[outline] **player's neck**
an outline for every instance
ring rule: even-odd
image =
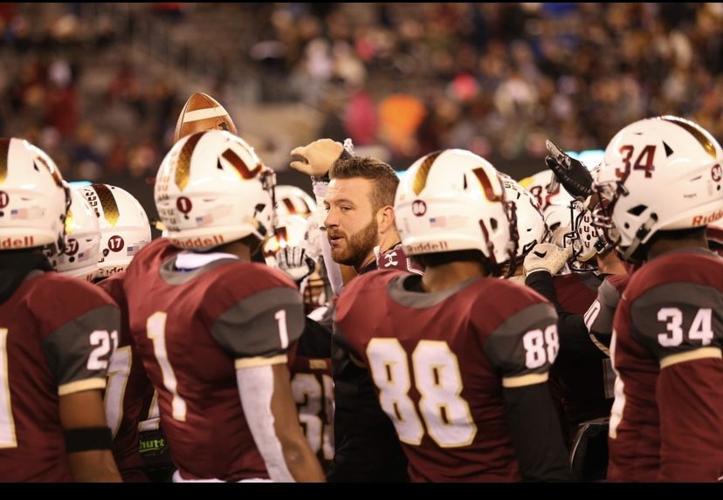
[[[704,234],[692,236],[688,238],[671,239],[663,237],[659,237],[651,244],[647,254],[647,260],[649,260],[668,253],[679,250],[701,248],[709,249],[704,233]]]
[[[379,249],[381,253],[383,253],[389,250],[399,243],[400,243],[401,239],[396,229],[392,225],[389,230],[383,233],[380,232],[379,239]]]
[[[446,290],[472,278],[486,276],[487,272],[481,262],[465,261],[455,261],[431,267],[427,267],[422,278],[422,287],[426,292],[433,293]]]
[[[627,274],[627,271],[623,263],[615,253],[615,250],[610,249],[605,255],[598,255],[597,259],[599,271],[604,274]]]

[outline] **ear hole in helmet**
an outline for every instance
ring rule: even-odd
[[[494,218],[490,218],[490,225],[492,230],[495,231],[496,231],[498,227],[498,223],[496,219]]]
[[[629,213],[635,216],[640,216],[647,208],[647,206],[641,204],[634,207],[628,210],[628,214]]]

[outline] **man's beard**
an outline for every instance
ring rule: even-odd
[[[369,224],[349,237],[345,233],[339,232],[334,233],[334,236],[343,236],[347,246],[342,251],[336,250],[332,247],[332,257],[335,263],[352,266],[358,270],[363,264],[378,243],[378,226],[374,217]]]

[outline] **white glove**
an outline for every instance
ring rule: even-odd
[[[557,274],[563,267],[572,254],[572,248],[563,248],[551,243],[539,243],[528,253],[524,260],[524,268],[525,276],[529,276],[532,273],[539,271],[547,271],[553,276]]]
[[[279,250],[275,256],[278,267],[288,275],[298,284],[315,270],[316,266],[314,259],[308,256],[304,248],[297,246],[294,247],[288,246]]]

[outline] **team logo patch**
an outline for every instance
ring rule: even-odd
[[[412,212],[415,216],[420,217],[425,215],[427,211],[427,207],[425,202],[422,200],[416,200],[412,202]]]
[[[108,239],[108,248],[114,252],[120,252],[124,247],[124,241],[122,237],[117,235],[115,235]]]
[[[715,182],[719,182],[723,177],[723,170],[720,164],[717,164],[712,167],[711,174],[712,178]],[[1,199],[2,193],[0,193],[0,207],[1,209],[2,205]]]
[[[179,211],[184,214],[188,214],[191,210],[192,208],[192,204],[190,199],[186,197],[179,197],[177,200],[176,205]]]
[[[9,197],[7,193],[3,191],[0,191],[0,209],[5,208],[9,203]]]

